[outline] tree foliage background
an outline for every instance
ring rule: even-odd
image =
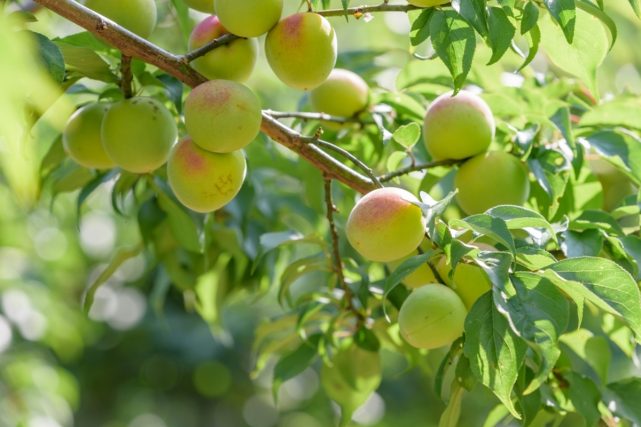
[[[339,37],[339,66],[358,72],[372,86],[372,107],[360,129],[325,133],[322,137],[350,152],[381,176],[430,159],[419,142],[421,120],[429,101],[455,87],[481,88],[499,123],[496,145],[527,161],[532,173],[532,191],[526,209],[500,208],[467,220],[448,195],[453,190],[452,167],[439,167],[390,179],[390,183],[444,202],[431,209],[430,236],[453,264],[463,260],[483,266],[495,288],[470,310],[464,345],[424,353],[399,340],[393,317],[408,292],[399,282],[431,254],[415,258],[397,269],[363,261],[344,240],[344,222],[358,194],[335,182],[333,193],[345,271],[357,308],[372,321],[355,329],[333,271],[322,173],[263,134],[246,149],[250,172],[239,196],[224,210],[205,216],[192,214],[175,203],[160,173],[149,179],[115,171],[100,174],[81,168],[65,157],[59,135],[75,106],[91,101],[119,99],[118,51],[47,10],[19,13],[16,2],[0,2],[0,427],[86,426],[133,427],[187,426],[314,427],[335,424],[337,409],[321,391],[317,370],[341,333],[353,335],[359,346],[381,352],[383,384],[354,419],[358,424],[397,427],[420,425],[626,425],[641,424],[641,383],[636,342],[641,337],[639,186],[641,182],[641,58],[637,1],[457,1],[439,10],[373,14],[359,19],[331,18]],[[201,15],[190,13],[180,0],[159,0],[159,25],[150,40],[171,52],[185,53],[188,33]],[[283,112],[309,109],[306,96],[279,83],[262,58],[248,85],[259,94],[265,108]],[[164,101],[178,117],[188,88],[154,67],[134,60],[135,89]],[[617,187],[623,194],[608,194],[586,160],[597,155],[625,177]],[[499,251],[475,251],[458,239],[466,229]],[[303,134],[313,135],[318,122],[286,120]],[[358,5],[362,2],[314,1],[317,10]],[[297,1],[286,1],[286,14],[301,9]]]

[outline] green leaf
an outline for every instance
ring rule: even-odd
[[[596,106],[586,112],[581,118],[580,125],[583,127],[590,127],[619,126],[632,129],[641,130],[641,99],[636,96],[629,96],[623,95]]]
[[[457,92],[461,89],[471,68],[476,46],[476,38],[474,30],[455,12],[451,10],[439,10],[433,13],[430,23],[430,35],[434,49],[439,57],[448,68],[453,79],[455,90]]]
[[[526,33],[526,38],[528,42],[529,48],[527,55],[522,55],[525,56],[524,61],[521,65],[517,71],[521,71],[531,63],[535,58],[538,53],[541,39],[541,32],[537,23],[531,30]]]
[[[577,0],[577,7],[586,12],[592,15],[601,21],[607,28],[610,33],[610,50],[614,45],[618,36],[617,26],[614,20],[604,12],[601,8],[597,7],[588,1],[586,0]]]
[[[641,424],[641,405],[638,404],[641,400],[641,378],[629,378],[616,382],[612,383],[607,386],[609,396],[616,405],[614,411],[617,414],[633,422],[637,425]]]
[[[49,74],[55,82],[62,83],[65,77],[65,65],[63,56],[58,46],[43,35],[38,33],[31,33],[35,38],[37,42],[39,56],[42,63]]]
[[[68,70],[77,72],[83,76],[96,80],[112,83],[116,83],[118,79],[111,71],[109,64],[102,59],[95,51],[88,47],[79,47],[59,41],[56,42],[64,58]]]
[[[452,8],[482,36],[486,36],[488,33],[488,25],[491,29],[492,22],[488,24],[488,20],[486,17],[486,0],[452,0]]]
[[[410,41],[413,46],[417,46],[427,40],[430,36],[430,21],[435,10],[434,8],[429,8],[422,11],[418,16],[412,23],[410,34]]]
[[[520,206],[505,205],[492,208],[485,213],[493,217],[502,219],[506,224],[509,230],[532,228],[542,228],[548,231],[552,239],[556,240],[554,229],[548,221],[539,213],[533,210]]]
[[[421,126],[415,122],[400,127],[394,132],[393,137],[394,141],[407,149],[411,148],[418,142],[421,135]]]
[[[636,17],[641,17],[641,8],[639,0],[628,0],[634,11],[634,13],[638,16]]]
[[[462,399],[465,391],[465,388],[459,384],[455,378],[452,383],[452,387],[447,405],[439,420],[438,427],[457,427],[460,420]]]
[[[599,308],[622,319],[635,333],[637,341],[641,341],[641,295],[637,284],[629,273],[612,261],[603,258],[584,257],[563,260],[548,267],[545,275],[564,292],[574,299],[584,299],[591,302]]]
[[[280,358],[274,368],[272,384],[272,390],[274,401],[277,402],[278,398],[278,391],[283,383],[301,373],[311,365],[316,357],[318,344],[322,336],[321,334],[314,334],[307,340],[302,342],[300,346],[292,352]]]
[[[532,271],[540,270],[558,261],[550,254],[550,253],[536,246],[523,246],[517,248],[516,257],[515,261],[521,265]]]
[[[106,283],[121,266],[128,260],[140,254],[144,248],[144,245],[140,244],[132,247],[118,249],[113,255],[109,263],[93,282],[86,288],[83,298],[83,309],[85,313],[89,313],[94,301],[95,295],[101,286]]]
[[[602,336],[595,336],[591,331],[581,328],[561,336],[560,341],[568,350],[564,350],[564,354],[574,356],[583,364],[587,365],[594,374],[589,374],[603,384],[607,382],[609,369],[611,361],[611,353],[608,339]]]
[[[290,263],[284,271],[281,277],[280,286],[278,294],[278,300],[281,305],[284,305],[286,301],[290,306],[294,304],[291,299],[290,288],[297,280],[303,276],[313,272],[331,272],[330,263],[324,253],[321,253],[301,258]]]
[[[527,394],[531,393],[543,384],[554,367],[561,353],[557,343],[559,337],[567,328],[569,320],[569,304],[565,296],[548,280],[533,273],[519,272],[512,276],[510,286],[503,291],[507,293],[507,302],[506,307],[512,328],[524,339],[530,343],[540,357],[539,371],[523,393]]]
[[[568,43],[573,43],[576,23],[576,7],[575,0],[543,0],[551,15],[555,21],[559,24]]]
[[[609,49],[609,41],[607,32],[600,20],[582,10],[576,10],[576,27],[572,44],[565,41],[560,29],[551,23],[549,19],[540,19],[542,39],[542,45],[553,63],[565,71],[576,76],[585,82],[594,96],[598,96],[597,77],[597,70],[604,60]],[[574,0],[559,1],[555,0],[548,0],[549,3],[563,4],[569,1],[574,4]]]
[[[521,26],[520,31],[522,35],[528,32],[534,28],[538,22],[539,16],[539,9],[536,4],[532,1],[528,1],[528,3],[524,6],[523,10],[523,14],[521,20]]]
[[[598,426],[601,419],[601,415],[599,409],[599,404],[601,401],[601,392],[590,379],[574,372],[568,372],[563,374],[569,385],[567,389],[567,394],[577,413],[584,417],[588,426]]]
[[[516,30],[503,9],[498,7],[490,7],[488,11],[488,24],[489,32],[488,36],[489,44],[492,50],[492,56],[488,63],[490,65],[495,63],[500,60],[511,45],[512,41],[516,32]]]
[[[513,253],[516,250],[513,238],[506,223],[503,219],[486,214],[478,214],[466,218],[462,220],[453,220],[450,222],[450,226],[456,228],[461,228],[470,230],[482,236],[488,236],[504,246]]]
[[[586,256],[597,256],[601,251],[603,247],[604,239],[601,233],[598,230],[592,229],[581,232],[569,230],[563,233],[563,242],[561,247],[566,256],[570,258]]]
[[[641,184],[641,141],[630,134],[625,134],[612,131],[600,131],[585,136],[589,144],[593,148],[601,155],[624,172],[638,184]]]
[[[472,308],[467,317],[465,324],[466,338],[463,351],[470,362],[470,367],[476,378],[493,392],[516,419],[522,419],[514,405],[511,395],[525,357],[527,346],[511,329],[506,318],[495,308],[490,294],[486,294],[479,299]]]
[[[181,204],[174,200],[170,190],[162,182],[158,181],[155,186],[156,193],[159,205],[163,211],[167,214],[170,227],[174,236],[180,243],[183,247],[192,252],[201,253],[203,250],[203,246],[198,228],[194,220]]]

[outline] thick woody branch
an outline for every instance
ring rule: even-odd
[[[137,58],[157,67],[188,85],[194,87],[208,80],[191,68],[183,56],[175,55],[136,35],[78,3],[72,0],[35,0],[40,4],[70,21],[86,29],[107,43],[121,51],[123,55]],[[373,181],[349,168],[327,154],[315,145],[308,144],[302,136],[279,122],[265,113],[263,113],[261,130],[275,141],[297,153],[327,175],[362,193],[367,193],[376,187]]]

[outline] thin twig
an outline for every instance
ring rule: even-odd
[[[342,124],[351,123],[362,123],[358,117],[345,117],[335,116],[323,113],[311,112],[283,112],[270,110],[266,110],[265,113],[276,119],[283,119],[292,118],[304,120],[313,120],[330,122]]]
[[[336,145],[326,141],[315,138],[305,138],[308,143],[317,145],[326,149],[334,152],[344,157],[349,160],[362,170],[365,174],[367,176],[371,179],[375,186],[379,188],[383,187],[382,183],[370,167],[368,166],[362,161],[348,151]]]
[[[380,12],[404,12],[404,13],[415,10],[428,9],[432,7],[425,7],[410,5],[408,4],[392,5],[385,3],[376,6],[358,6],[345,9],[332,9],[317,11],[315,12],[323,16],[330,17],[351,15],[355,15],[359,16],[367,13]]]
[[[343,265],[339,247],[339,236],[334,218],[334,214],[337,210],[332,198],[332,178],[326,174],[323,174],[326,208],[326,216],[328,220],[330,234],[332,242],[332,253],[333,269],[337,277],[338,286],[344,291],[343,300],[347,308],[358,318],[360,324],[364,319],[363,314],[355,307],[353,302],[354,296],[353,292],[346,282],[343,270]]]
[[[381,176],[379,178],[379,182],[388,182],[398,177],[414,172],[426,170],[437,167],[442,166],[451,166],[459,164],[465,161],[465,159],[463,160],[445,159],[447,160],[442,160],[425,163],[415,164],[408,166]]]
[[[35,0],[40,4],[72,22],[84,28],[112,46],[120,50],[123,54],[140,59],[147,63],[155,66],[193,88],[208,80],[184,62],[183,56],[173,54],[138,36],[73,0]],[[366,193],[377,187],[375,181],[360,174],[328,155],[316,146],[310,144],[298,133],[263,112],[261,130],[273,140],[297,153],[323,172],[346,185],[361,193]]]
[[[192,51],[186,54],[181,57],[185,63],[189,63],[200,57],[205,55],[215,49],[228,44],[236,40],[240,39],[242,38],[233,34],[224,34],[199,48]]]
[[[121,72],[120,86],[125,99],[130,99],[133,95],[133,75],[131,65],[133,57],[123,54],[121,56],[120,72]]]

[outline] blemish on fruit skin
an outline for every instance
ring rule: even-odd
[[[196,96],[195,101],[200,105],[208,107],[221,107],[231,98],[231,92],[228,87],[217,85],[207,85],[209,86],[193,89],[197,91],[194,95]]]
[[[282,21],[282,31],[284,36],[293,37],[298,37],[302,26],[303,16],[305,16],[301,13],[290,16]]]
[[[177,149],[177,157],[189,171],[199,171],[203,170],[206,166],[206,162],[202,155],[198,151],[194,144],[189,138],[181,142]]]
[[[218,176],[214,184],[214,188],[215,187],[219,194],[226,196],[231,194],[234,192],[233,183],[233,176],[229,173],[227,174]]]

